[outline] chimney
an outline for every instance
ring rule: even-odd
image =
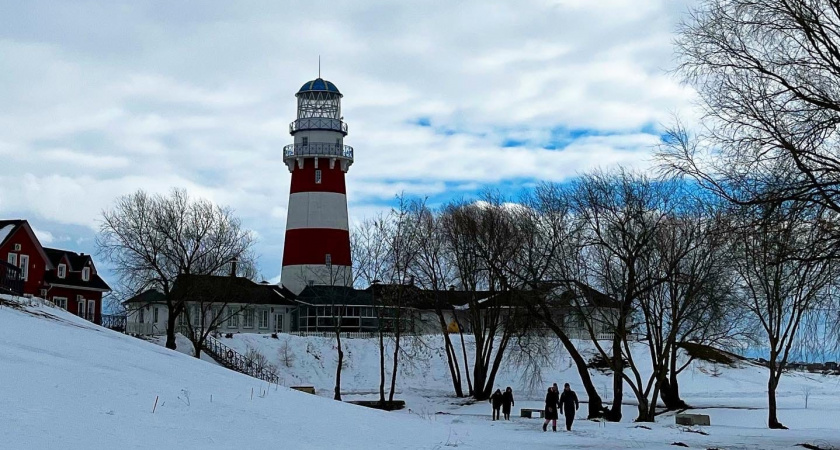
[[[237,275],[237,263],[238,263],[237,259],[232,259],[230,265],[230,276],[232,277],[236,277]]]

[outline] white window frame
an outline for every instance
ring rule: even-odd
[[[64,264],[59,264],[57,270],[57,274],[58,278],[63,279],[66,277],[66,265]]]
[[[259,312],[258,321],[258,325],[260,329],[268,329],[269,327],[269,311],[266,309],[260,309]]]
[[[10,252],[7,257],[7,262],[13,266],[17,266],[18,264],[18,258],[16,253]]]
[[[86,302],[84,298],[79,295],[78,297],[77,295],[77,314],[76,314],[78,317],[85,318],[86,310]]]
[[[88,281],[90,280],[90,268],[88,267],[84,267],[82,270],[82,275],[81,273],[82,280],[87,282]]]
[[[245,309],[243,312],[243,328],[248,329],[254,329],[254,309]]]
[[[321,169],[316,169],[315,172],[315,183],[317,184],[321,184],[322,182],[322,174]]]
[[[21,275],[24,281],[28,281],[28,277],[29,263],[30,262],[29,255],[25,254],[21,254],[19,257],[19,266],[21,270]]]
[[[325,256],[325,265],[328,269],[331,268],[332,264],[331,258],[331,254],[327,253]]]
[[[230,306],[228,309],[227,327],[230,328],[238,328],[239,326],[239,316],[238,311],[234,312],[232,312],[232,308]]]
[[[87,301],[87,305],[86,316],[87,317],[89,321],[95,321],[95,309],[96,311],[95,305],[96,301],[92,299],[88,299]]]
[[[53,297],[52,301],[54,305],[55,305],[60,308],[67,310],[68,300],[66,297]]]

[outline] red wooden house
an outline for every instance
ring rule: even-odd
[[[43,247],[26,220],[0,220],[0,258],[10,264],[20,268],[20,275],[23,279],[23,294],[47,299],[72,313],[98,324],[101,323],[103,294],[110,291],[110,287],[98,274],[91,256],[70,251]]]

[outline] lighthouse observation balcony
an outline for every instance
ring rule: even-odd
[[[340,158],[352,163],[354,158],[354,152],[353,147],[346,145],[337,145],[333,143],[323,143],[311,142],[305,145],[303,144],[289,144],[284,147],[284,159],[311,157]]]
[[[348,127],[346,123],[338,119],[321,117],[311,117],[309,118],[300,118],[290,123],[289,128],[289,132],[292,134],[302,130],[322,130],[337,131],[346,136],[348,132]]]

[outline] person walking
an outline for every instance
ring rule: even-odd
[[[500,409],[503,403],[503,395],[500,389],[497,389],[491,396],[489,400],[492,405],[493,411],[493,421],[500,419]]]
[[[576,411],[579,409],[579,402],[576,394],[570,387],[570,383],[565,383],[563,392],[559,399],[559,402],[562,408],[559,413],[565,415],[566,429],[570,432],[574,420]]]
[[[504,393],[503,392],[502,405],[503,409],[502,410],[505,420],[510,420],[511,407],[515,405],[514,399],[511,387],[507,387]]]
[[[543,425],[543,432],[547,431],[548,422],[552,422],[552,428],[556,433],[556,424],[558,417],[559,394],[554,386],[548,388],[548,391],[545,400],[545,421]]]

